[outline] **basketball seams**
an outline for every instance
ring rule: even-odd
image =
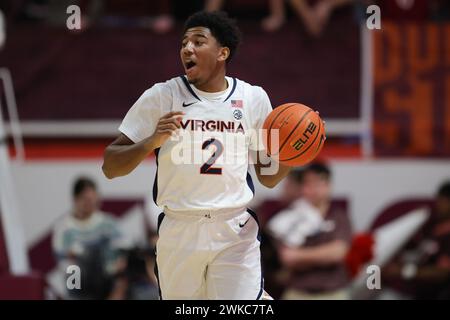
[[[319,130],[317,130],[317,133],[313,140],[307,148],[300,153],[293,157],[287,159],[279,160],[282,161],[289,161],[294,159],[302,155],[309,150],[316,140],[319,135],[320,130],[322,125],[320,121],[319,123]]]
[[[281,163],[283,161],[289,161],[294,159],[302,155],[310,149],[310,148],[314,143],[319,135],[319,134],[321,130],[320,130],[322,126],[322,122],[323,121],[319,121],[319,130],[318,128],[317,133],[310,145],[304,150],[300,153],[293,157],[286,159],[280,159]],[[320,120],[320,118],[318,119]],[[317,154],[317,151],[316,152]]]
[[[321,140],[315,151],[314,155],[314,159],[317,155],[319,150],[323,144],[324,143],[324,139],[321,138],[325,135],[322,132],[321,136],[320,140]],[[319,133],[322,125],[322,121],[321,120],[319,124],[319,129],[318,131]]]
[[[267,136],[267,146],[269,154],[271,153],[271,138],[270,140],[271,135],[271,131],[274,124],[274,123],[278,118],[282,114],[288,109],[295,105],[296,105],[296,103],[292,103],[284,106],[284,109],[277,114],[272,121],[268,127]],[[276,110],[277,108],[273,109]]]
[[[291,131],[282,144],[278,151],[279,154],[283,148],[286,144],[289,139],[295,132],[295,131],[305,118],[312,110],[310,108],[307,112],[306,111],[302,117]]]

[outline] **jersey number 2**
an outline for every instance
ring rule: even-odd
[[[216,150],[206,162],[201,166],[200,171],[201,174],[222,174],[222,168],[212,167],[212,166],[215,162],[221,155],[223,151],[223,145],[220,141],[213,138],[212,138],[208,140],[207,140],[202,144],[202,148],[203,150],[208,149],[210,145],[211,145],[215,146]]]

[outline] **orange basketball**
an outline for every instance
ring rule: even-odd
[[[317,113],[310,108],[302,104],[296,103],[287,103],[275,108],[267,117],[264,123],[265,134],[264,143],[269,155],[277,157],[279,162],[285,165],[292,166],[302,166],[312,161],[320,152],[324,144],[325,138],[325,130],[323,122]]]

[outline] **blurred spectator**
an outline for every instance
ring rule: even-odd
[[[224,0],[206,0],[205,5],[205,10],[209,12],[221,10],[224,4]]]
[[[159,300],[159,288],[156,276],[154,270],[156,257],[154,253],[155,249],[154,245],[151,245],[147,248],[139,248],[137,247],[127,251],[126,254],[127,266],[124,272],[128,287],[126,298],[132,300]]]
[[[356,0],[316,0],[312,1],[306,0],[287,0],[294,10],[294,11],[302,21],[307,32],[312,36],[317,37],[321,35],[333,11],[343,6],[353,2]],[[269,16],[263,19],[262,24],[263,31],[272,32],[279,30],[285,22],[286,18],[285,0],[269,0],[269,6],[270,12]],[[207,0],[205,6],[205,11],[213,11],[220,10],[224,4],[224,0]]]
[[[284,0],[269,0],[270,15],[262,21],[262,29],[268,32],[272,32],[277,30],[281,28],[284,23],[286,19],[286,13]]]
[[[341,7],[350,4],[356,0],[319,0],[315,1],[299,0],[289,0],[295,12],[302,21],[307,32],[312,36],[317,37],[321,35],[327,25],[332,13],[337,9]]]
[[[289,208],[278,213],[268,224],[268,229],[277,243],[280,261],[287,274],[286,281],[287,287],[282,297],[284,299],[345,299],[349,297],[346,287],[350,281],[346,271],[345,260],[352,236],[351,225],[348,215],[342,208],[333,205],[331,201],[331,173],[328,167],[322,164],[316,163],[305,168],[297,188],[301,190],[301,196]]]
[[[302,178],[303,171],[299,169],[293,169],[285,179],[282,185],[282,190],[280,193],[280,197],[276,199],[271,199],[263,201],[259,206],[258,210],[257,210],[260,221],[261,228],[264,229],[266,224],[275,214],[289,206],[294,200],[298,199],[301,195],[301,189],[299,188],[299,184]]]
[[[135,1],[132,6],[122,1],[86,0],[68,1],[70,0],[27,0],[17,5],[15,11],[23,11],[24,17],[32,20],[45,21],[54,25],[64,25],[68,16],[66,10],[69,5],[79,5],[81,13],[81,30],[85,30],[99,22],[103,25],[112,26],[142,26],[150,29],[156,33],[163,34],[172,30],[175,25],[175,20],[172,14],[173,9],[171,0],[150,1],[146,0]]]
[[[124,299],[127,289],[127,281],[123,276],[115,277],[125,269],[126,261],[120,254],[121,242],[122,238],[115,221],[105,213],[98,210],[99,199],[95,184],[90,178],[80,177],[75,182],[73,188],[74,207],[72,213],[61,220],[55,227],[52,242],[55,255],[59,266],[64,273],[68,265],[76,265],[80,267],[81,273],[81,289],[68,290],[68,297],[74,299]]]
[[[262,20],[262,29],[268,32],[272,32],[277,30],[282,27],[286,19],[285,4],[284,0],[269,0],[269,8],[270,12],[269,16]],[[215,11],[221,10],[224,4],[225,0],[207,0],[205,4],[205,10],[210,12]]]
[[[434,212],[431,222],[424,231],[424,236],[413,247],[409,246],[398,255],[398,257],[385,267],[382,273],[384,279],[391,283],[407,298],[420,299],[450,299],[450,181],[446,181],[439,189],[436,196]]]
[[[155,17],[150,26],[152,30],[156,33],[160,34],[164,34],[172,30],[175,24],[175,20],[174,20],[173,16],[168,13],[164,13],[166,14],[161,14]]]
[[[68,16],[67,12],[67,8],[72,5],[77,5],[80,7],[81,17],[81,30],[85,30],[91,26],[100,16],[104,8],[105,4],[105,0],[79,0],[75,1],[65,0],[28,0],[22,2],[21,9],[23,12],[23,17],[28,20],[35,21],[44,21],[53,25],[66,25],[66,21]]]
[[[279,283],[278,276],[281,266],[280,262],[279,262],[277,249],[273,242],[266,227],[267,222],[277,213],[288,207],[294,201],[301,197],[301,188],[299,187],[301,182],[303,171],[300,169],[292,169],[283,182],[281,194],[279,198],[275,199],[269,199],[262,202],[259,206],[257,210],[260,223],[262,242],[261,240],[262,263],[264,272],[265,288],[274,299],[279,299],[284,290],[283,285]]]
[[[143,0],[141,6],[145,7],[145,11],[150,13],[150,18],[144,18],[145,12],[135,10],[137,16],[135,20],[138,21],[143,21],[142,25],[146,26],[156,33],[163,34],[172,30],[175,24],[175,21],[171,13],[172,9],[170,0],[161,0],[149,3],[148,6],[144,5],[146,1]],[[83,14],[82,17],[82,24],[83,28],[89,27],[93,19],[98,19],[99,11],[108,11],[108,2],[101,0],[80,0],[80,7]],[[120,20],[116,17],[108,20],[113,24],[121,24]],[[141,22],[137,23],[141,26]],[[121,5],[125,7],[127,5]]]
[[[92,24],[98,17],[104,6],[104,1],[100,0],[80,0],[79,3],[81,14],[81,29],[84,30],[88,29]]]

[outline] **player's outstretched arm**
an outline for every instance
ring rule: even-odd
[[[105,149],[102,170],[106,177],[110,179],[128,174],[132,171],[152,152],[163,144],[171,135],[175,131],[180,128],[180,123],[183,112],[170,112],[162,117],[159,121],[153,135],[137,143],[135,143],[125,135],[122,134]]]
[[[336,265],[343,262],[350,246],[344,241],[340,239],[336,239],[332,241],[315,247],[299,248],[291,248],[283,246],[279,248],[279,255],[281,263],[287,268],[292,270],[303,271],[311,268]]]

